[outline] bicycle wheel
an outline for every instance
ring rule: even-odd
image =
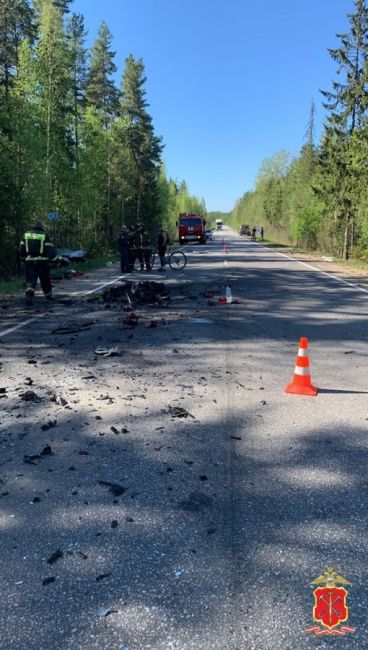
[[[150,266],[152,270],[153,268],[156,256],[156,252],[154,251],[151,256],[150,262]]]
[[[175,251],[169,255],[169,257],[168,261],[169,265],[172,270],[177,271],[184,270],[185,267],[187,263],[187,259],[185,255],[182,251]]]

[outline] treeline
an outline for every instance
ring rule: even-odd
[[[205,211],[204,202],[190,195],[185,182],[179,183],[166,177],[162,157],[164,145],[162,138],[156,135],[146,99],[144,62],[130,55],[126,58],[119,88],[115,82],[116,65],[111,32],[104,22],[90,51],[86,48],[86,32],[82,15],[71,12],[71,0],[0,0],[0,276],[4,276],[15,270],[17,244],[24,229],[37,218],[46,219],[50,212],[60,215],[54,226],[54,234],[59,244],[86,248],[90,254],[101,253],[113,249],[120,225],[142,221],[153,233],[161,222],[172,231],[179,211]]]
[[[314,143],[314,104],[311,109],[305,142],[298,156],[292,160],[286,151],[281,151],[263,162],[253,190],[245,193],[231,213],[230,222],[235,226],[242,224],[265,226],[265,230],[294,244],[331,253],[344,259],[352,255],[368,260],[368,35],[368,10],[365,0],[355,0],[353,13],[349,14],[349,33],[338,34],[339,47],[328,51],[337,65],[338,78],[332,82],[332,90],[322,92],[326,118],[320,143]]]

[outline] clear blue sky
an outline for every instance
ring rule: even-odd
[[[316,103],[316,138],[320,136],[323,119],[320,89],[330,90],[332,81],[336,76],[336,66],[326,50],[339,44],[335,34],[348,30],[347,14],[353,11],[353,0],[74,0],[73,10],[84,14],[89,46],[95,39],[100,21],[104,19],[113,33],[119,84],[125,58],[130,54],[144,61],[147,77],[146,90],[156,134],[162,135],[165,144],[164,155],[167,175],[180,181],[185,179],[192,194],[204,198],[208,210],[230,210],[245,191],[252,189],[262,161],[282,148],[296,155],[303,143],[312,101]]]

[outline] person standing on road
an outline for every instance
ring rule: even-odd
[[[25,295],[27,304],[31,305],[33,301],[38,279],[40,280],[41,287],[47,300],[52,300],[52,286],[50,274],[51,263],[57,261],[57,257],[55,247],[51,242],[49,236],[45,231],[42,221],[38,220],[33,228],[25,232],[19,246],[19,254],[21,259],[25,265],[25,274],[26,288]]]
[[[264,241],[264,230],[263,225],[260,229],[260,232],[261,240]]]
[[[143,271],[145,266],[147,271],[151,271],[152,246],[148,231],[142,223],[138,227],[136,238],[137,251],[137,255],[140,263],[140,270]]]
[[[160,260],[161,265],[159,271],[165,271],[166,259],[165,260],[166,253],[166,249],[170,242],[168,232],[161,226],[158,236],[157,241],[158,253]]]
[[[256,240],[256,227],[254,226],[252,227],[251,236],[251,240],[254,241]]]
[[[129,273],[129,261],[130,243],[129,232],[126,225],[123,225],[119,236],[118,243],[118,251],[120,255],[121,273]]]

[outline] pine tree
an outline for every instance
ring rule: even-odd
[[[114,62],[115,52],[111,51],[112,35],[105,22],[102,22],[99,29],[97,38],[92,46],[91,60],[86,83],[86,102],[88,106],[93,106],[102,116],[105,127],[107,128],[116,114],[118,103],[118,92],[113,79],[112,75],[116,72],[117,68]]]
[[[136,220],[144,220],[147,224],[155,221],[156,182],[160,171],[161,155],[163,147],[162,139],[154,134],[152,119],[147,111],[148,105],[146,99],[144,65],[142,59],[135,60],[131,54],[126,60],[122,83],[120,106],[122,118],[125,118],[126,128],[125,132],[127,151],[134,166],[136,186]]]
[[[354,223],[355,217],[354,194],[352,187],[354,172],[350,167],[351,157],[350,149],[352,137],[355,131],[363,127],[367,116],[368,102],[368,10],[365,0],[355,0],[355,13],[349,14],[350,32],[346,34],[338,34],[342,45],[338,48],[328,50],[338,65],[337,72],[344,77],[341,82],[333,82],[333,92],[321,91],[327,101],[323,104],[328,112],[320,159],[320,193],[326,204],[327,227],[337,235],[335,246],[339,248],[343,259],[347,259],[353,242]]]
[[[368,106],[368,10],[365,0],[355,0],[355,12],[348,15],[351,28],[348,34],[336,34],[341,42],[340,47],[328,50],[334,61],[338,64],[337,73],[345,78],[341,81],[333,81],[333,91],[321,91],[327,101],[323,105],[328,110],[327,127],[336,130],[339,134],[347,132],[352,133],[355,129],[363,124]]]
[[[0,85],[4,87],[6,95],[8,93],[14,77],[18,60],[18,55],[20,44],[24,38],[33,39],[35,34],[34,15],[28,0],[0,0]]]

